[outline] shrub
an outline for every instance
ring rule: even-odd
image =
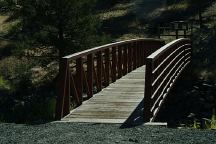
[[[10,84],[17,88],[18,88],[23,85],[23,86],[29,84],[30,82],[29,77],[30,73],[29,72],[30,68],[34,66],[33,62],[32,62],[27,59],[23,58],[19,59],[15,57],[10,57],[3,59],[0,63],[0,74],[5,80],[9,81]]]
[[[55,84],[53,80],[56,76],[57,69],[58,63],[53,62],[48,65],[44,67],[40,66],[40,62],[34,59],[34,61],[25,58],[9,57],[0,61],[0,121],[12,122],[21,123],[27,123],[37,121],[42,122],[54,119],[55,105]]]

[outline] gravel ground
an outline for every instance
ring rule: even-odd
[[[67,123],[50,123],[39,125],[32,125],[10,124],[5,124],[1,123],[0,126],[0,144],[11,143],[39,143],[43,144],[50,143],[63,143],[86,144],[90,143],[95,144],[115,143],[130,144],[134,143],[151,144],[187,144],[216,144],[216,131],[206,130],[184,129],[172,129],[163,127],[155,126],[140,126],[129,128],[120,128],[120,125],[116,124],[89,124]]]

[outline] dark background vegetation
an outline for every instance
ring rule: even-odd
[[[137,10],[129,3],[137,2],[132,0],[106,0],[102,1],[90,0],[89,1],[83,0],[76,1],[70,0],[20,0],[16,1],[12,0],[0,0],[0,12],[2,16],[8,16],[6,22],[12,23],[6,32],[0,32],[0,121],[22,123],[43,122],[53,120],[55,108],[56,88],[59,58],[65,55],[121,39],[125,39],[139,37],[157,37],[157,27],[159,23],[167,23],[180,20],[194,20],[194,29],[192,38],[194,51],[193,63],[190,69],[181,80],[177,83],[175,88],[168,98],[166,106],[163,108],[159,119],[173,123],[180,123],[187,120],[187,116],[191,113],[195,113],[197,118],[210,117],[216,104],[215,98],[216,82],[215,76],[216,72],[215,63],[216,63],[215,34],[215,20],[207,20],[214,12],[209,12],[208,9],[212,7],[215,1],[197,0],[167,0],[165,10],[161,11],[159,15],[148,17],[142,17],[142,12],[133,12]],[[148,5],[145,0],[137,0],[142,5]],[[121,16],[115,16],[116,13]],[[125,10],[126,12],[121,15]]]

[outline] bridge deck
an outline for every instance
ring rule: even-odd
[[[145,66],[143,66],[122,77],[122,78],[111,84],[100,92],[96,94],[90,99],[89,100],[84,102],[81,106],[71,111],[70,114],[63,118],[62,121],[69,122],[82,122],[105,123],[123,123],[126,121],[136,108],[143,99],[144,97]]]

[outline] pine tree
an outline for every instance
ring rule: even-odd
[[[34,38],[39,42],[55,46],[59,51],[59,56],[61,57],[69,53],[79,50],[88,48],[95,44],[97,39],[94,37],[97,37],[98,30],[100,26],[98,19],[94,15],[93,9],[95,5],[95,0],[36,0],[21,0],[20,2],[21,8],[20,12],[22,20],[22,32]]]

